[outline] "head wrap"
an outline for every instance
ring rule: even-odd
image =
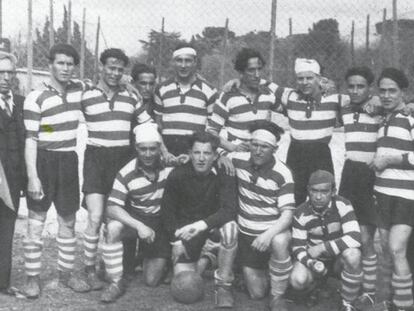
[[[335,179],[332,173],[329,172],[324,170],[318,170],[314,172],[310,176],[308,184],[310,186],[320,184],[331,183],[329,184],[335,185]]]
[[[277,139],[275,135],[271,132],[265,129],[258,129],[253,132],[252,131],[251,139],[256,139],[266,143],[274,147],[277,147]]]
[[[403,71],[400,70],[395,68],[389,67],[390,68],[385,68],[378,79],[378,85],[383,78],[387,78],[392,80],[398,85],[400,89],[404,89],[408,87],[409,86],[409,82],[406,76]]]
[[[173,58],[175,58],[179,56],[186,55],[190,55],[195,57],[197,55],[196,50],[190,47],[183,47],[178,49],[173,52]]]
[[[295,61],[295,65],[294,69],[296,74],[302,72],[307,72],[309,71],[314,73],[318,75],[320,74],[320,66],[318,62],[316,60],[312,59],[301,58],[297,58]]]
[[[134,128],[135,139],[135,143],[137,144],[142,143],[153,143],[151,142],[161,143],[161,137],[158,131],[158,127],[155,123],[147,122],[139,125]]]

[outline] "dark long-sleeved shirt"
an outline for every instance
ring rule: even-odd
[[[205,221],[209,228],[219,227],[230,221],[235,219],[237,203],[237,190],[235,177],[232,177],[215,168],[207,175],[203,176],[197,174],[193,168],[192,163],[188,163],[184,165],[176,168],[170,173],[165,186],[163,198],[161,204],[161,214],[162,220],[169,234],[171,242],[175,240],[175,231],[185,225],[201,220]]]

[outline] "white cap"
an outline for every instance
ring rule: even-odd
[[[134,130],[135,138],[135,142],[136,144],[143,143],[153,143],[151,142],[161,143],[162,139],[161,140],[161,135],[159,134],[157,124],[150,122],[146,122],[135,127]]]
[[[186,55],[190,55],[195,57],[197,55],[196,50],[190,47],[183,47],[179,49],[178,49],[173,52],[173,59],[179,56]]]
[[[295,61],[295,67],[294,69],[296,74],[302,72],[307,72],[309,71],[319,75],[320,73],[320,66],[318,62],[316,60],[312,59],[301,58],[297,58]]]
[[[252,141],[254,139],[261,141],[270,145],[274,147],[277,147],[277,139],[275,135],[269,131],[264,129],[257,129],[252,133],[251,137]]]

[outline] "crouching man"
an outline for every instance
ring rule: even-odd
[[[326,274],[327,267],[341,267],[341,291],[342,303],[341,310],[346,311],[356,310],[353,304],[358,297],[363,275],[361,265],[361,238],[360,229],[353,209],[349,201],[335,194],[336,190],[334,176],[327,171],[317,170],[311,176],[308,183],[308,191],[309,199],[298,207],[294,216],[292,234],[292,241],[293,253],[297,261],[294,266],[291,276],[291,285],[298,290],[304,290],[312,287],[317,277]]]
[[[168,231],[172,246],[172,258],[174,266],[174,275],[187,270],[196,271],[202,249],[213,228],[220,228],[220,246],[218,254],[218,268],[215,272],[216,298],[217,307],[232,307],[234,303],[231,287],[234,278],[232,268],[237,248],[237,226],[234,221],[237,201],[235,178],[223,173],[214,166],[217,155],[216,150],[219,144],[219,139],[211,134],[201,132],[193,135],[190,141],[190,148],[189,153],[191,161],[185,165],[175,168],[167,180],[161,206],[161,213],[164,225]]]
[[[106,272],[111,281],[109,286],[102,292],[101,301],[107,303],[116,301],[123,293],[122,279],[123,271],[123,250],[122,237],[136,237],[140,239],[144,260],[143,266],[145,283],[149,286],[154,286],[158,285],[163,275],[166,263],[171,253],[167,234],[161,225],[160,212],[160,204],[164,189],[164,184],[172,168],[164,168],[161,163],[161,137],[157,130],[157,125],[150,123],[146,123],[135,127],[135,145],[138,156],[122,168],[117,175],[107,203],[107,220],[105,235],[105,242],[103,246],[103,256]]]

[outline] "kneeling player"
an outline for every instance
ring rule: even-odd
[[[147,286],[157,286],[162,277],[167,260],[171,255],[168,235],[161,224],[160,213],[160,203],[164,188],[164,183],[171,170],[162,166],[160,159],[160,154],[161,137],[155,124],[146,123],[135,127],[137,158],[131,161],[118,172],[107,205],[107,213],[108,221],[106,225],[105,240],[103,247],[103,256],[106,272],[111,281],[110,285],[106,288],[101,297],[102,302],[113,302],[123,294],[122,284],[123,264],[122,266],[123,251],[122,238],[131,236],[140,238],[144,257],[144,278]]]
[[[187,270],[196,271],[201,252],[212,228],[220,228],[221,243],[218,255],[218,270],[215,271],[216,301],[218,307],[232,307],[234,302],[231,290],[232,282],[234,278],[232,268],[237,248],[237,226],[234,221],[236,206],[236,187],[235,178],[223,173],[213,166],[217,157],[218,138],[208,133],[201,132],[193,135],[190,141],[190,162],[173,170],[167,180],[161,206],[161,213],[164,224],[168,231],[172,246],[172,258],[174,266],[174,275]]]
[[[318,170],[311,175],[308,184],[308,191],[309,199],[298,207],[294,215],[292,235],[293,246],[293,253],[297,260],[294,266],[291,276],[291,283],[294,289],[303,290],[311,287],[319,273],[323,273],[324,265],[335,266],[338,259],[343,267],[341,274],[341,282],[342,310],[349,311],[355,310],[353,304],[358,296],[362,280],[361,255],[359,248],[361,244],[361,238],[360,229],[352,207],[349,201],[335,194],[335,183],[334,176],[326,171]],[[321,272],[318,265],[322,266]]]

